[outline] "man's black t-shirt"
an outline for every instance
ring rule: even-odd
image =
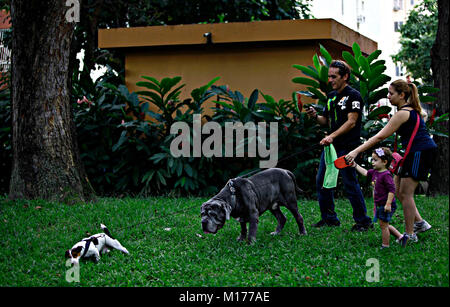
[[[332,91],[327,95],[328,99],[327,105],[323,113],[323,116],[327,117],[331,125],[331,133],[339,129],[348,119],[348,114],[352,112],[358,112],[358,118],[355,126],[345,134],[341,135],[334,139],[333,144],[336,150],[346,149],[347,150],[352,150],[360,145],[360,141],[361,121],[363,104],[361,95],[358,91],[347,85],[340,94],[336,91]]]

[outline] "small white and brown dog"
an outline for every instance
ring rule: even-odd
[[[116,239],[114,239],[105,225],[101,224],[101,228],[103,229],[104,233],[96,234],[84,239],[76,244],[70,249],[66,251],[65,256],[71,259],[71,263],[76,265],[79,264],[79,260],[82,258],[87,258],[94,257],[95,262],[98,262],[100,259],[100,254],[104,254],[109,252],[110,248],[119,250],[126,254],[129,254],[128,250],[120,244],[120,242]]]

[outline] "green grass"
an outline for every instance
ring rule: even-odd
[[[276,238],[270,235],[276,225],[275,219],[268,211],[260,218],[257,241],[253,246],[236,241],[240,228],[238,222],[231,220],[215,235],[206,235],[201,232],[200,217],[200,205],[206,199],[198,198],[102,199],[96,203],[73,206],[36,201],[8,202],[0,199],[0,286],[181,286],[244,286],[248,287],[299,286],[449,286],[449,197],[428,198],[417,195],[416,200],[421,214],[434,227],[427,232],[419,235],[419,242],[401,249],[391,237],[391,249],[381,250],[381,233],[378,225],[368,233],[354,233],[349,231],[353,223],[351,205],[345,200],[338,200],[337,211],[342,223],[341,227],[314,229],[309,225],[319,220],[319,210],[317,202],[299,200],[299,207],[306,223],[308,236],[299,236],[293,216],[282,208],[288,220],[282,234]],[[80,268],[80,283],[70,283],[66,282],[66,260],[63,252],[84,237],[86,230],[92,234],[100,232],[99,223],[104,223],[129,251],[131,255],[125,255],[116,250],[104,256],[98,264],[82,261]],[[366,272],[373,267],[365,265],[370,258],[375,258],[379,263],[379,282],[366,282]],[[393,219],[393,225],[402,232],[404,228],[402,221],[403,214],[400,206]],[[371,214],[373,205],[368,205]]]

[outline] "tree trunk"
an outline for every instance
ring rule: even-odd
[[[436,39],[431,51],[434,86],[440,89],[435,107],[436,107],[436,115],[439,116],[449,112],[449,28],[449,0],[438,0],[438,26]],[[432,194],[444,194],[448,195],[449,189],[449,138],[436,136],[434,139],[438,146],[438,154],[434,162],[430,184],[430,189]],[[448,121],[441,124],[441,130],[449,132]]]
[[[42,199],[72,203],[92,199],[94,195],[79,155],[71,109],[68,84],[69,78],[68,72],[70,45],[74,29],[74,23],[69,23],[66,19],[66,12],[70,7],[65,6],[65,1],[38,0],[11,0],[11,14],[13,27],[12,44],[12,71],[13,145],[13,165],[9,197],[13,199]]]

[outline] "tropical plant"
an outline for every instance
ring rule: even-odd
[[[132,170],[126,169],[128,159],[124,159],[129,153],[125,151],[119,152],[114,150],[113,140],[119,138],[121,131],[117,128],[121,123],[124,117],[126,106],[133,106],[138,96],[130,94],[125,86],[112,84],[118,82],[110,69],[105,75],[94,82],[90,77],[88,72],[85,68],[82,72],[77,70],[73,73],[72,86],[72,101],[74,120],[76,126],[80,155],[91,183],[95,190],[103,195],[112,194],[130,189],[129,181],[132,176],[126,174],[133,174]]]
[[[304,95],[310,97],[314,99],[318,99],[318,104],[324,106],[326,105],[328,98],[327,100],[326,94],[332,90],[331,86],[328,81],[328,74],[329,66],[332,62],[332,58],[328,51],[321,45],[319,45],[321,55],[314,54],[313,58],[313,62],[314,66],[310,65],[306,66],[294,64],[293,67],[301,71],[305,75],[310,78],[300,77],[296,77],[292,79],[293,82],[307,86],[307,91],[298,91],[297,94]]]
[[[278,127],[278,162],[277,166],[284,167],[293,171],[297,178],[299,183],[309,196],[312,192],[313,182],[315,175],[314,165],[318,163],[318,152],[311,145],[318,144],[321,130],[303,112],[300,112],[296,105],[301,103],[301,98],[294,92],[292,96],[292,100],[281,99],[277,101],[271,96],[263,93],[256,89],[251,94],[249,98],[245,98],[239,91],[232,91],[226,86],[217,87],[213,85],[212,89],[221,99],[214,102],[219,105],[215,110],[215,114],[212,119],[219,122],[223,126],[226,121],[255,122],[277,123]],[[244,169],[239,173],[244,174],[258,169],[260,157],[254,159],[247,159],[241,164]],[[248,135],[241,141],[244,143],[236,145],[245,149],[251,140]],[[258,103],[257,101],[261,95],[265,102]],[[301,155],[296,155],[296,153],[301,153]]]
[[[207,171],[210,164],[212,164],[211,159],[204,158],[182,157],[176,158],[171,155],[170,145],[175,136],[170,134],[170,128],[174,122],[185,122],[192,126],[193,114],[203,114],[203,103],[214,95],[208,88],[220,78],[215,78],[205,85],[192,91],[191,98],[180,101],[179,97],[184,84],[180,85],[181,77],[164,78],[160,81],[152,77],[142,76],[146,81],[141,81],[136,84],[146,90],[135,92],[136,98],[131,100],[132,104],[124,121],[121,125],[123,130],[118,141],[114,146],[112,150],[125,150],[132,143],[136,144],[136,149],[139,153],[139,158],[134,163],[139,170],[135,171],[136,183],[141,193],[149,194],[164,191],[168,186],[188,194],[202,190],[206,193],[211,190],[213,172]],[[152,111],[151,105],[155,106]]]
[[[6,75],[6,78],[2,77],[0,81],[0,193],[7,193],[11,174],[12,150],[11,145],[12,135],[12,131],[11,127],[12,123],[12,118],[9,81],[9,75]]]

